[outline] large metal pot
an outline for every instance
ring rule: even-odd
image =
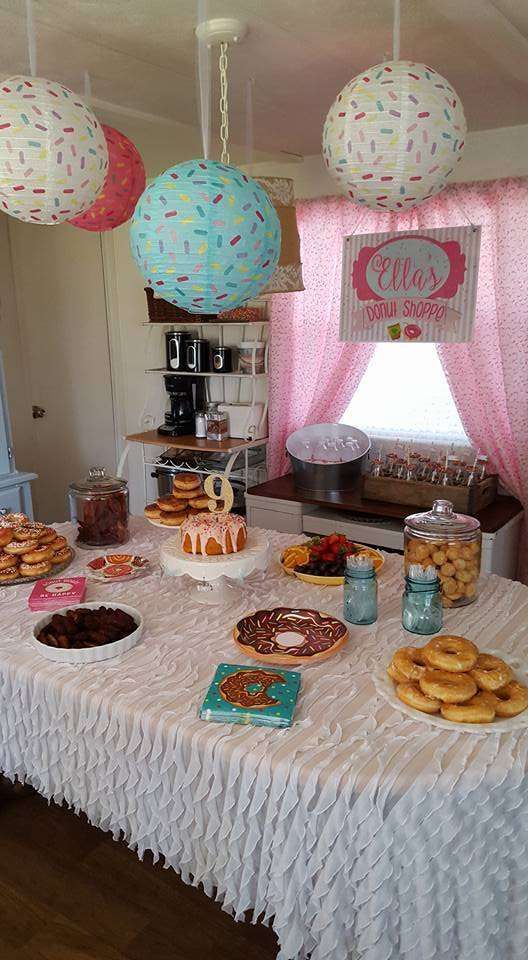
[[[342,424],[329,423],[307,426],[293,433],[287,440],[286,447],[292,463],[295,486],[310,493],[323,494],[338,490],[346,490],[353,486],[361,474],[362,464],[370,449],[370,441],[367,435],[357,428]]]

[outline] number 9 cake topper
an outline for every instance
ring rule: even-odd
[[[209,474],[204,483],[204,492],[209,498],[209,503],[208,505],[210,512],[229,513],[233,507],[234,501],[234,495],[232,486],[226,476],[222,474]],[[221,480],[220,496],[215,493],[215,479]],[[218,501],[223,501],[222,507],[218,508]]]

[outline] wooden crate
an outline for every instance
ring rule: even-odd
[[[474,515],[494,501],[497,495],[498,478],[494,474],[471,486],[444,486],[422,481],[409,481],[388,477],[375,477],[367,475],[363,478],[362,496],[366,499],[382,501],[429,509],[435,499],[445,499],[451,501],[456,511]]]

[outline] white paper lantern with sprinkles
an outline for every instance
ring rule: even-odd
[[[373,209],[399,211],[411,208],[443,190],[462,155],[467,128],[462,104],[452,86],[439,74],[427,65],[410,61],[394,60],[371,67],[351,80],[340,93],[328,113],[323,132],[323,155],[328,171],[337,182],[341,191],[352,200]]]
[[[108,152],[103,130],[94,114],[76,93],[57,82],[30,76],[14,76],[0,84],[0,210],[20,220],[43,224],[55,224],[72,218],[92,205],[104,184],[108,162]]]
[[[257,296],[269,281],[277,265],[281,244],[281,231],[277,214],[267,193],[255,180],[231,165],[209,160],[194,160],[171,167],[149,184],[137,203],[130,229],[131,251],[145,282],[160,297],[193,314],[213,314],[233,308]]]

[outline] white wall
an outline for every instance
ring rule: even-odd
[[[467,182],[528,175],[528,125],[484,131],[470,132],[467,137],[463,158],[457,166],[452,181],[457,182]],[[338,194],[336,184],[325,170],[321,154],[317,154],[297,160],[285,161],[278,163],[256,163],[250,168],[253,174],[287,176],[294,178],[297,199],[306,199]]]

